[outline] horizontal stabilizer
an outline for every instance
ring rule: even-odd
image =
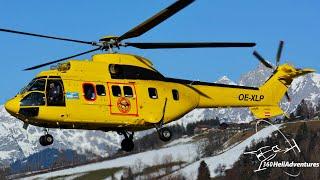
[[[285,114],[279,106],[257,106],[255,107],[251,107],[249,108],[252,113],[255,117],[255,118],[259,119],[268,118],[276,117],[277,116]]]

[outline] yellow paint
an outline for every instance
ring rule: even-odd
[[[126,54],[99,54],[93,56],[93,59],[84,61],[72,60],[59,66],[57,69],[40,72],[36,77],[42,77],[57,76],[61,77],[64,85],[64,93],[71,92],[75,92],[79,94],[79,99],[65,99],[66,105],[57,107],[51,106],[39,106],[39,115],[32,118],[27,118],[19,114],[19,103],[25,96],[32,92],[26,92],[18,95],[6,103],[5,107],[10,114],[28,123],[45,127],[113,130],[124,127],[128,130],[137,131],[154,127],[153,124],[162,121],[168,123],[178,119],[195,108],[222,107],[249,107],[256,118],[268,118],[283,114],[283,111],[278,106],[281,99],[294,78],[314,71],[310,69],[296,69],[290,65],[286,64],[279,66],[273,76],[264,84],[260,87],[255,89],[236,86],[205,85],[189,84],[185,84],[174,82],[151,80],[117,79],[112,79],[109,70],[109,64],[119,64],[137,66],[157,72],[150,61],[142,57]],[[83,87],[84,83],[96,85],[104,85],[106,92],[105,96],[96,96],[96,100],[87,100],[84,98]],[[111,91],[112,85],[117,85],[122,89],[122,93],[120,97],[113,96]],[[134,94],[130,97],[124,97],[123,90],[124,86],[130,86]],[[158,97],[155,99],[149,98],[148,88],[156,88]],[[179,99],[174,101],[173,97],[172,90],[177,90],[179,94]]]

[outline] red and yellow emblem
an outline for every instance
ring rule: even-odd
[[[124,97],[120,97],[117,102],[117,106],[120,112],[123,113],[128,113],[130,111],[131,107],[131,105],[129,99]]]

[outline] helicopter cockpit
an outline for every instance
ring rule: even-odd
[[[24,96],[20,102],[20,106],[46,106],[44,105],[51,106],[65,106],[64,91],[62,80],[57,78],[53,79],[44,77],[39,77],[34,79],[25,87],[18,93]]]

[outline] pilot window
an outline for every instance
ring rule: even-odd
[[[28,91],[43,91],[45,90],[45,86],[46,80],[44,79],[39,79],[35,81],[31,86]]]
[[[45,90],[45,86],[46,80],[44,79],[33,79],[29,84],[20,91],[20,94],[23,94],[28,91],[43,91]]]
[[[87,84],[83,84],[83,88],[84,94],[85,99],[89,101],[92,101],[96,99],[96,94],[95,89],[93,84],[85,83]]]
[[[177,101],[178,99],[179,101],[179,92],[175,89],[172,90],[173,99]]]
[[[44,93],[36,92],[32,92],[26,96],[21,100],[20,105],[23,106],[40,106],[45,105],[45,97]]]
[[[112,88],[112,92],[113,96],[117,97],[121,97],[121,90],[120,86],[113,85],[111,88]]]
[[[50,106],[65,106],[65,100],[64,93],[63,84],[62,80],[58,79],[48,79],[47,84],[46,92],[47,98],[47,105]]]
[[[124,94],[125,97],[133,97],[133,91],[131,87],[129,86],[123,86]]]
[[[106,95],[105,86],[103,85],[96,85],[96,87],[97,95],[101,96],[105,96]]]
[[[149,97],[152,99],[157,99],[158,97],[157,91],[156,88],[148,88]]]

